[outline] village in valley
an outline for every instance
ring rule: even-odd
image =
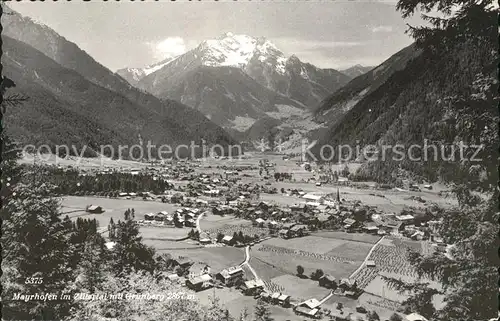
[[[401,304],[409,295],[399,292],[387,283],[386,278],[414,281],[419,278],[407,259],[409,250],[427,254],[449,250],[437,231],[440,209],[456,205],[442,186],[405,182],[402,188],[367,182],[355,182],[350,179],[358,164],[319,165],[285,155],[255,152],[237,158],[217,157],[180,161],[157,162],[107,161],[100,165],[96,159],[83,159],[76,165],[69,157],[51,168],[73,179],[64,178],[63,214],[74,220],[80,218],[97,219],[101,234],[107,238],[106,246],[113,249],[113,227],[128,209],[133,210],[133,218],[138,225],[143,242],[162,254],[168,269],[163,276],[164,281],[185,287],[202,304],[208,305],[215,298],[236,317],[246,310],[251,313],[259,299],[269,304],[272,317],[276,320],[383,320],[426,320]],[[115,175],[129,178],[137,183],[129,184],[122,190],[114,190],[103,182]],[[436,306],[442,304],[436,294]]]
[[[427,0],[368,1],[206,1],[112,1],[50,1],[17,1],[0,4],[2,32],[1,87],[2,146],[1,175],[2,320],[125,321],[490,321],[500,319],[497,278],[500,264],[498,158],[499,135],[498,46],[498,4],[491,1]]]

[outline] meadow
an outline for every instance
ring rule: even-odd
[[[232,247],[207,247],[205,248],[190,249],[188,250],[182,249],[178,250],[174,249],[170,249],[165,251],[159,250],[160,253],[165,252],[170,254],[175,257],[185,257],[196,263],[206,264],[211,268],[214,273],[219,273],[222,269],[235,266],[239,266],[245,259],[244,249]],[[247,278],[252,278],[252,276],[248,274]]]

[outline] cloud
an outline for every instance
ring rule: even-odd
[[[393,27],[391,26],[376,26],[378,27],[373,27],[371,31],[374,33],[387,32],[391,32],[393,31]]]
[[[149,42],[147,43],[151,50],[153,55],[156,60],[162,60],[171,57],[177,56],[186,52],[187,48],[186,49],[186,44],[183,38],[179,37],[169,37],[157,42]]]

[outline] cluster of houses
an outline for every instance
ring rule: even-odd
[[[278,235],[282,238],[287,239],[296,237],[300,237],[304,236],[309,235],[309,230],[307,225],[294,223],[286,223],[282,225],[280,230],[278,231]]]
[[[118,192],[118,197],[124,198],[126,199],[130,199],[138,197],[142,197],[144,199],[149,200],[153,200],[157,197],[155,195],[150,192],[120,192],[119,194]]]
[[[284,294],[280,292],[271,293],[267,292],[263,292],[260,294],[260,298],[264,301],[272,304],[279,305],[286,308],[290,306],[291,302],[291,297],[288,295]]]
[[[152,213],[148,213],[144,215],[144,221],[139,221],[139,223],[154,222],[161,225],[170,225],[178,227],[196,227],[196,219],[201,213],[201,209],[197,208],[181,208],[176,210],[173,214],[170,214],[166,211],[162,211],[156,214]]]
[[[230,267],[222,270],[213,276],[205,270],[199,275],[193,276],[188,278],[185,283],[187,287],[195,291],[202,291],[211,288],[215,286],[224,287],[222,286],[231,287],[239,287],[245,284],[245,280],[244,278],[245,274],[242,268],[238,266]]]
[[[387,214],[377,214],[371,216],[371,221],[369,225],[372,226],[370,231],[374,232],[378,230],[378,233],[389,233],[400,234],[414,240],[424,240],[429,239],[432,235],[437,233],[437,229],[434,226],[440,222],[432,220],[434,215],[428,211],[412,209],[410,210],[405,210],[401,213],[399,215],[391,213]]]

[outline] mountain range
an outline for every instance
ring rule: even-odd
[[[181,102],[201,112],[214,122],[227,130],[236,138],[250,141],[262,138],[255,136],[255,132],[266,136],[272,128],[281,132],[286,128],[303,135],[310,131],[309,124],[316,128],[311,112],[323,99],[347,83],[351,78],[336,70],[318,68],[311,64],[302,62],[295,54],[288,57],[267,39],[226,33],[219,37],[201,42],[197,47],[179,56],[162,61],[144,68],[126,68],[116,71],[119,75],[135,86],[160,98],[170,98]]]
[[[373,66],[363,66],[359,64],[357,64],[353,66],[346,69],[340,70],[340,72],[346,75],[351,78],[355,78],[364,74],[374,68]]]
[[[137,144],[139,136],[145,142],[150,141],[154,145],[167,144],[174,146],[204,139],[207,144],[220,144],[226,146],[238,143],[222,129],[196,110],[170,99],[160,99],[134,87],[126,81],[97,62],[75,44],[67,40],[48,27],[22,16],[9,8],[10,14],[2,16],[3,34],[3,73],[18,85],[11,93],[22,93],[30,98],[23,106],[6,114],[7,131],[13,134],[22,143],[33,143],[54,145],[71,143],[81,146],[85,144],[95,151],[98,145],[113,144]]]
[[[8,130],[25,142],[48,143],[52,146],[62,143],[84,143],[95,148],[104,144],[135,144],[139,139],[157,144],[169,144],[176,145],[204,139],[207,143],[228,145],[243,142],[255,143],[263,139],[280,139],[282,149],[295,149],[304,136],[322,142],[351,140],[355,137],[377,138],[383,136],[383,132],[366,132],[372,126],[364,122],[360,128],[355,121],[375,114],[372,109],[364,107],[385,98],[387,92],[396,92],[400,85],[393,82],[398,75],[407,75],[408,65],[422,54],[414,45],[405,48],[375,68],[357,65],[342,71],[318,68],[302,61],[294,55],[288,57],[267,39],[226,33],[218,38],[201,42],[196,48],[176,57],[171,57],[143,68],[124,68],[114,73],[97,62],[75,44],[67,40],[48,27],[13,12],[4,16],[4,74],[19,84],[13,93],[22,93],[31,97],[23,109],[7,114]]]

